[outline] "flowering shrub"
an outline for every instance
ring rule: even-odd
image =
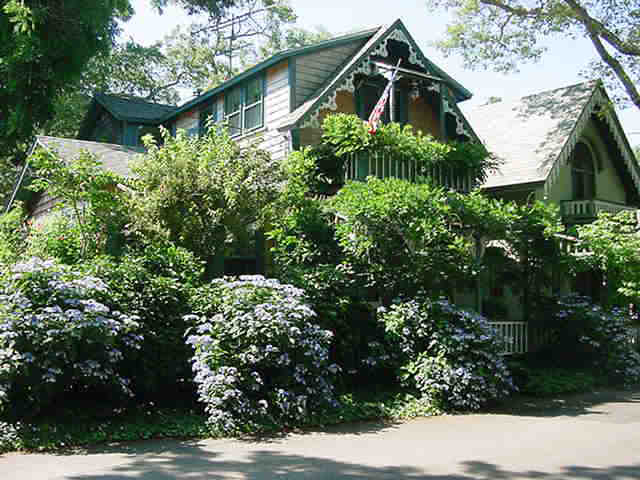
[[[507,395],[515,389],[513,382],[500,354],[501,345],[488,321],[478,314],[460,309],[444,300],[419,299],[393,305],[388,310],[380,309],[381,319],[385,326],[389,342],[399,347],[405,359],[402,369],[404,379],[409,385],[414,386],[436,407],[446,409],[474,410],[489,402]]]
[[[16,264],[0,284],[0,403],[8,400],[12,408],[28,409],[34,413],[50,405],[53,400],[66,393],[77,395],[95,391],[120,395],[132,395],[128,380],[118,372],[126,350],[138,348],[141,340],[137,332],[138,325],[136,318],[111,309],[94,298],[107,294],[105,284],[98,278],[79,275],[51,261],[33,258],[24,263]]]
[[[630,384],[640,382],[640,355],[633,347],[629,340],[630,319],[625,312],[617,308],[607,311],[598,305],[592,304],[589,298],[575,295],[556,298],[550,321],[545,326],[552,340],[548,349],[549,357],[560,363],[595,367],[612,381]]]
[[[301,423],[311,412],[335,403],[331,376],[338,371],[337,365],[329,365],[328,352],[332,334],[312,323],[315,313],[304,301],[303,290],[260,276],[244,276],[237,279],[219,279],[203,289],[202,297],[213,300],[210,305],[201,305],[200,312],[209,313],[193,318],[199,323],[186,342],[194,347],[193,367],[200,401],[205,402],[210,424],[214,429],[227,433],[254,430],[267,425],[292,425]]]
[[[190,252],[173,246],[147,245],[144,251],[131,251],[119,258],[107,257],[96,258],[85,268],[89,274],[100,278],[109,286],[109,298],[104,301],[109,305],[117,305],[119,309],[137,315],[140,332],[144,336],[140,349],[132,352],[125,359],[122,371],[132,382],[132,388],[136,393],[137,399],[145,402],[153,401],[155,405],[182,403],[187,395],[191,400],[196,396],[190,361],[192,349],[184,343],[185,332],[192,324],[185,321],[184,316],[192,311],[189,306],[190,290],[199,284],[199,277],[203,269],[202,264]]]

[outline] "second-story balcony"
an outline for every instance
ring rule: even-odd
[[[445,166],[435,166],[422,171],[416,160],[395,158],[383,152],[358,152],[347,155],[344,167],[344,181],[353,180],[363,181],[369,176],[380,178],[397,178],[415,182],[419,181],[421,177],[429,177],[436,185],[461,192],[469,192],[476,186],[473,176],[469,174],[461,174]]]
[[[622,211],[634,211],[638,208],[613,202],[595,199],[588,199],[586,200],[570,200],[561,202],[561,214],[564,221],[575,222],[586,222],[597,218],[598,214],[602,212],[616,214]]]

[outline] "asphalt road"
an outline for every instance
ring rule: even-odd
[[[397,424],[370,423],[344,426],[323,431],[258,440],[156,441],[108,446],[86,452],[53,455],[35,454],[11,454],[0,457],[0,480],[56,479],[75,480],[93,480],[246,479],[257,480],[281,478],[304,479],[415,479],[440,480],[499,479],[580,479],[616,480],[640,479],[640,391],[628,392],[603,392],[551,401],[520,401],[494,413],[428,418]]]

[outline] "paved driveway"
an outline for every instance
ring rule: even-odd
[[[640,391],[632,392],[605,392],[568,398],[562,401],[522,402],[505,410],[487,414],[427,418],[394,425],[372,423],[339,427],[321,432],[291,435],[259,441],[214,440],[185,442],[159,441],[113,446],[73,455],[29,455],[11,454],[0,457],[0,480],[54,479],[87,480],[251,479],[256,480],[279,478],[324,479],[413,479],[442,480],[497,479],[640,479]]]

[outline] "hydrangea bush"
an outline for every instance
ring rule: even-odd
[[[306,304],[302,290],[261,276],[243,276],[238,279],[218,279],[204,289],[201,298],[212,299],[209,305],[201,305],[200,311],[208,314],[196,316],[197,326],[186,340],[194,349],[193,366],[200,401],[205,404],[210,424],[215,430],[228,433],[258,430],[266,426],[289,426],[302,423],[313,412],[335,404],[333,377],[339,367],[329,364],[328,356],[332,333],[313,324],[315,312]]]
[[[614,382],[631,384],[640,382],[640,354],[634,348],[630,340],[630,330],[631,322],[628,314],[617,308],[607,311],[600,306],[592,303],[588,297],[572,295],[556,298],[550,321],[544,324],[551,336],[550,356],[566,364],[573,364],[583,366],[592,365]]]
[[[136,318],[110,308],[96,299],[109,294],[101,279],[81,275],[53,262],[32,258],[28,262],[16,264],[0,283],[0,402],[8,402],[13,414],[17,409],[33,414],[49,406],[63,394],[81,395],[88,392],[128,396],[132,395],[128,379],[120,374],[119,369],[127,350],[138,348],[142,338],[137,334],[138,324]]]
[[[432,405],[442,409],[475,410],[488,403],[510,394],[515,388],[509,372],[500,354],[502,345],[488,321],[482,315],[460,309],[445,300],[416,299],[392,305],[389,309],[380,308],[380,317],[385,326],[389,343],[397,346],[401,351],[405,362],[401,368],[403,380],[409,385],[417,388]]]

